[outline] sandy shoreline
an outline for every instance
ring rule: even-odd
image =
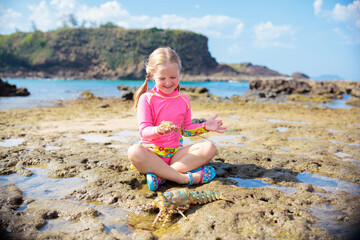
[[[132,102],[123,102],[119,98],[68,101],[59,107],[18,110],[5,110],[0,112],[1,143],[14,139],[24,139],[18,146],[0,146],[1,162],[1,177],[11,174],[30,175],[28,167],[39,166],[48,169],[47,176],[53,178],[79,177],[85,182],[80,187],[56,200],[25,198],[19,188],[13,185],[1,187],[1,230],[11,239],[42,239],[56,237],[60,239],[82,239],[95,237],[109,239],[129,239],[134,237],[140,239],[196,239],[212,238],[229,239],[266,239],[271,238],[294,239],[350,239],[359,227],[360,215],[360,108],[334,109],[294,103],[269,103],[192,101],[192,118],[208,118],[217,112],[228,128],[225,134],[209,133],[189,141],[214,141],[218,147],[218,152],[211,164],[216,168],[218,175],[210,184],[192,186],[190,190],[209,190],[219,192],[235,198],[235,204],[220,201],[192,207],[185,213],[190,221],[184,221],[180,215],[175,215],[165,227],[152,230],[150,225],[158,212],[145,213],[137,210],[137,206],[151,201],[155,196],[147,192],[143,175],[130,169],[126,154],[127,148],[138,139],[132,134],[137,131],[136,116],[131,110]],[[99,215],[100,210],[89,207],[73,205],[68,200],[91,203],[123,209],[129,214],[126,220],[117,220],[128,227],[127,231],[106,229]],[[59,219],[81,223],[74,232],[55,230],[40,231],[53,219]],[[241,186],[241,181],[247,179],[261,181],[264,187],[254,188]],[[186,186],[180,186],[169,182],[159,188],[160,192]],[[16,211],[24,202],[28,204],[24,210]],[[306,182],[309,177],[317,178]]]

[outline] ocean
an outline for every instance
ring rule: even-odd
[[[138,87],[143,84],[144,80],[72,80],[50,79],[5,79],[10,84],[14,84],[19,88],[23,87],[28,89],[30,96],[24,97],[0,97],[0,109],[8,109],[27,108],[53,106],[57,100],[72,100],[78,98],[83,91],[91,91],[95,96],[102,97],[120,97],[121,92],[117,90],[117,86],[124,85],[131,87]],[[230,97],[235,94],[242,95],[248,90],[248,82],[180,82],[180,86],[189,86],[204,87],[208,89],[211,94],[223,97]],[[149,89],[154,87],[153,81],[149,81]]]
[[[58,100],[72,100],[78,98],[83,91],[91,91],[95,96],[102,97],[119,97],[121,92],[117,90],[117,86],[124,85],[131,87],[140,87],[145,80],[73,80],[51,79],[6,79],[10,84],[14,84],[19,88],[27,88],[30,93],[30,96],[24,97],[0,97],[0,110],[41,107],[54,106]],[[208,89],[211,94],[222,97],[230,97],[233,95],[242,95],[248,91],[249,86],[248,82],[217,81],[213,82],[180,82],[180,86],[185,86],[204,87]],[[337,100],[332,103],[324,105],[331,108],[348,108],[349,106],[345,105],[343,100]],[[149,88],[152,88],[154,85],[153,81],[149,81]],[[349,96],[344,96],[346,100]]]

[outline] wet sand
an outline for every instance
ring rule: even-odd
[[[235,204],[221,200],[202,205],[194,205],[184,213],[190,219],[186,221],[176,213],[165,226],[152,229],[151,225],[158,211],[139,211],[138,206],[152,201],[157,195],[148,191],[144,175],[130,169],[127,157],[127,148],[138,141],[136,116],[131,110],[132,102],[124,102],[119,99],[95,99],[65,102],[59,107],[1,111],[0,170],[0,210],[2,234],[11,239],[91,239],[95,238],[114,239],[311,239],[352,239],[356,234],[360,225],[360,108],[340,109],[331,109],[312,104],[289,103],[255,103],[197,99],[192,101],[192,117],[208,119],[217,112],[227,127],[225,134],[208,133],[198,137],[184,139],[186,144],[201,141],[212,141],[217,145],[218,153],[210,164],[217,170],[217,177],[208,184],[191,186],[188,190],[208,190],[218,192],[235,199]],[[158,189],[162,192],[184,187],[168,181]]]

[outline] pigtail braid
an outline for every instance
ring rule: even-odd
[[[148,91],[148,80],[150,79],[151,75],[150,73],[147,73],[145,81],[140,88],[136,91],[134,99],[135,99],[134,106],[133,105],[133,110],[136,111],[138,104],[140,96],[144,93]]]

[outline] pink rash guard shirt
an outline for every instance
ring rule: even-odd
[[[185,95],[180,93],[176,90],[170,94],[166,94],[155,88],[145,93],[140,96],[137,109],[138,123],[141,141],[144,146],[153,146],[169,148],[174,148],[182,145],[182,139],[181,132],[188,136],[194,136],[206,132],[204,128],[204,123],[198,124],[192,124],[191,119],[191,107],[189,98]],[[177,130],[168,134],[162,135],[157,134],[157,128],[161,123],[163,121],[171,121],[175,125],[179,127]]]

